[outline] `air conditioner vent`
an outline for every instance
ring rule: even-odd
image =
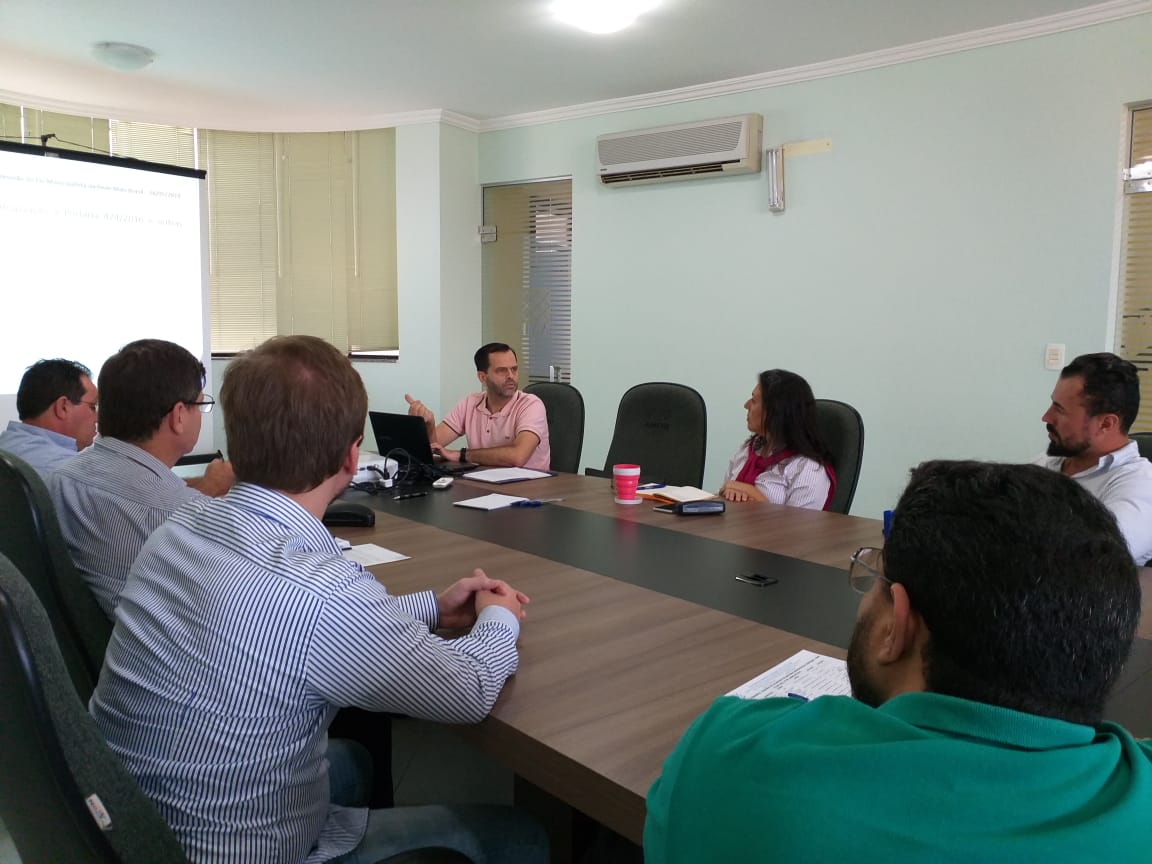
[[[729,174],[754,173],[760,171],[760,149],[762,118],[758,113],[601,136],[597,140],[597,155],[600,180],[606,184],[641,183]]]

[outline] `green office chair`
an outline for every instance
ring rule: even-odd
[[[625,392],[620,401],[613,435],[604,469],[585,468],[585,473],[590,476],[611,476],[612,466],[619,463],[633,463],[641,466],[641,481],[700,487],[703,483],[707,432],[707,413],[703,398],[691,387],[675,383],[653,382],[636,385]]]
[[[578,473],[585,426],[585,409],[583,397],[576,388],[569,384],[558,382],[537,382],[524,387],[524,392],[537,396],[545,404],[551,456],[550,470],[571,473]]]
[[[855,493],[862,465],[864,438],[864,428],[861,416],[852,406],[839,401],[827,399],[815,399],[817,431],[831,455],[831,464],[836,476],[836,490],[827,508],[828,512],[848,513]]]
[[[1146,459],[1152,459],[1152,433],[1147,432],[1143,433],[1130,433],[1128,437],[1137,443],[1140,456]]]
[[[51,622],[65,662],[81,700],[86,703],[99,676],[112,625],[75,569],[61,532],[50,496],[36,471],[16,456],[0,451],[0,530],[0,553],[8,557],[34,588]]]
[[[4,731],[4,744],[0,748],[0,815],[23,861],[80,864],[187,864],[187,859],[174,835],[111,750],[76,692],[71,673],[59,649],[53,624],[31,585],[5,556],[0,555],[0,694],[0,726]]]

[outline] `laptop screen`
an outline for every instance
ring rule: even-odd
[[[429,465],[433,465],[433,457],[424,420],[416,416],[370,411],[369,418],[376,441],[378,453],[386,457],[393,449],[404,449],[415,461]]]

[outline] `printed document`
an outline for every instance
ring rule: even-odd
[[[852,695],[845,661],[803,649],[793,656],[732,691],[728,695],[748,699],[776,697],[790,697],[810,700],[822,695]]]

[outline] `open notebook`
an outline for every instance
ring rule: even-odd
[[[641,486],[636,489],[638,497],[663,503],[680,503],[692,501],[708,500],[717,497],[715,494],[692,486]]]

